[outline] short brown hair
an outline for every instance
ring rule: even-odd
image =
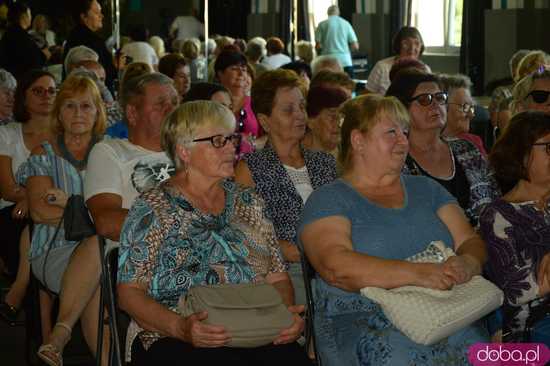
[[[353,92],[355,88],[355,82],[344,72],[336,72],[328,70],[321,70],[313,76],[310,84],[310,88],[318,87],[323,85],[330,84],[340,86],[345,88]]]
[[[502,134],[498,139],[493,147],[489,156],[489,162],[495,173],[495,177],[500,185],[503,192],[507,192],[511,189],[521,180],[529,180],[526,161],[531,151],[533,143],[540,138],[550,133],[550,116],[540,111],[525,111],[514,115]]]
[[[66,99],[85,93],[91,94],[92,100],[97,112],[96,119],[93,129],[93,135],[98,136],[102,136],[106,128],[106,113],[103,101],[99,90],[95,82],[91,79],[85,76],[75,75],[70,75],[62,84],[55,100],[54,105],[50,114],[51,118],[51,125],[52,131],[56,134],[62,134],[64,131],[62,123],[59,118],[63,104]]]
[[[284,48],[284,44],[280,38],[276,37],[272,37],[268,39],[266,44],[266,48],[270,55],[271,54],[278,54],[283,52]]]
[[[24,74],[18,81],[14,96],[14,101],[13,114],[14,118],[17,122],[24,123],[28,121],[31,117],[27,110],[26,103],[26,93],[29,88],[39,79],[45,76],[49,77],[55,81],[53,74],[44,70],[38,69],[33,69]]]
[[[276,93],[280,88],[291,87],[298,87],[301,91],[304,97],[306,96],[305,87],[302,80],[294,71],[282,69],[277,69],[264,72],[253,83],[251,91],[252,103],[253,112],[257,115],[262,114],[270,116],[273,106]]]
[[[396,97],[386,97],[373,93],[371,94],[363,95],[347,101],[340,107],[340,112],[343,116],[343,121],[341,129],[341,139],[338,157],[338,162],[342,171],[345,172],[351,168],[352,153],[351,134],[353,130],[358,130],[366,134],[379,121],[381,116],[385,115],[389,115],[395,118],[402,127],[407,127],[409,124],[409,116],[408,112]]]
[[[158,71],[163,74],[171,78],[173,78],[175,74],[177,69],[182,66],[186,66],[187,63],[184,57],[180,54],[172,53],[173,54],[168,54],[162,57],[159,62],[158,67]]]
[[[419,55],[421,56],[425,49],[424,42],[420,32],[417,28],[410,26],[403,26],[393,38],[392,41],[392,47],[395,54],[399,54],[401,50],[401,43],[404,39],[409,38],[416,38],[421,42],[421,47]]]

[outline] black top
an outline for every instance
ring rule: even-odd
[[[96,52],[99,56],[99,62],[104,67],[106,74],[106,86],[113,92],[113,83],[116,76],[116,70],[113,61],[112,55],[108,50],[103,39],[83,24],[78,24],[71,32],[65,44],[63,57],[64,61],[68,52],[71,48],[82,45],[88,47]],[[66,70],[64,70],[63,72],[64,78]]]
[[[45,66],[47,60],[45,55],[39,48],[30,35],[19,25],[11,25],[6,31],[0,42],[0,65],[12,74],[18,81],[22,75],[32,69],[39,69]]]

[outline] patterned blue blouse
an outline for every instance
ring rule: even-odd
[[[269,273],[286,272],[286,267],[276,239],[272,223],[265,217],[263,200],[251,188],[246,188],[225,180],[222,185],[226,193],[225,206],[220,215],[205,214],[195,208],[167,181],[155,188],[142,194],[132,205],[121,232],[118,277],[118,283],[141,283],[146,285],[148,295],[176,313],[178,300],[193,286],[223,283],[239,283],[262,282]],[[140,338],[146,348],[161,336],[152,332],[140,332]]]
[[[80,172],[66,160],[56,154],[49,143],[45,142],[41,144],[45,151],[45,155],[33,155],[24,163],[20,166],[16,175],[16,179],[18,184],[25,186],[28,178],[32,176],[48,176],[52,178],[54,187],[64,191],[68,196],[75,195],[82,195],[83,189],[83,179]],[[65,240],[64,225],[60,226],[59,231],[53,241],[52,240],[56,231],[56,226],[44,224],[35,224],[33,231],[29,259],[31,260],[44,254],[49,248],[53,249],[65,246],[73,246],[78,242]]]

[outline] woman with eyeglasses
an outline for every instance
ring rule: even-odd
[[[295,341],[303,330],[304,322],[298,314],[304,306],[294,306],[292,288],[276,238],[273,226],[265,213],[264,202],[256,192],[233,182],[235,153],[242,136],[235,132],[235,118],[231,110],[217,102],[200,100],[184,103],[169,115],[162,126],[161,139],[163,148],[177,168],[174,176],[137,198],[128,213],[120,238],[118,293],[120,305],[132,318],[128,342],[131,346],[132,365],[177,365],[184,359],[186,364],[196,365],[308,365],[307,357]],[[249,348],[236,348],[228,345],[232,336],[221,324],[207,324],[208,312],[200,312],[184,317],[178,307],[178,303],[192,287],[204,285],[238,284],[236,283],[268,283],[274,286],[293,315],[293,323],[266,345]]]
[[[56,91],[54,76],[48,72],[39,70],[32,70],[20,79],[15,92],[13,107],[14,118],[16,122],[12,122],[0,127],[0,229],[3,239],[0,248],[1,254],[8,267],[11,276],[17,275],[16,280],[0,304],[0,315],[3,319],[12,324],[16,321],[18,311],[25,294],[29,278],[29,263],[27,257],[28,248],[30,244],[28,230],[23,230],[28,223],[29,203],[27,196],[26,188],[17,183],[15,176],[19,168],[29,157],[32,151],[44,141],[51,141],[53,137],[49,124],[49,115],[53,107]]]
[[[433,179],[442,185],[455,197],[473,226],[477,225],[481,208],[500,196],[500,191],[486,160],[478,149],[470,142],[456,138],[442,137],[441,132],[444,127],[447,116],[447,108],[448,96],[442,89],[439,79],[434,75],[412,69],[399,71],[385,95],[395,96],[404,104],[410,114],[411,122],[408,136],[410,148],[403,170],[405,174],[424,175]]]
[[[543,66],[536,71],[526,76],[516,84],[513,90],[513,100],[511,105],[513,113],[529,110],[537,110],[546,113],[550,113],[550,71]]]
[[[480,218],[480,232],[487,244],[488,252],[487,274],[492,281],[503,290],[505,298],[502,310],[503,317],[502,340],[506,342],[540,342],[550,346],[550,210],[548,199],[550,184],[550,116],[539,111],[525,111],[515,115],[494,146],[489,156],[489,160],[497,179],[503,188],[504,195],[486,207]]]
[[[267,211],[273,221],[278,240],[285,260],[289,265],[289,270],[293,284],[296,304],[305,304],[305,293],[296,234],[303,208],[310,194],[316,189],[336,179],[336,163],[334,157],[326,152],[307,149],[301,143],[306,131],[307,120],[305,90],[302,80],[294,71],[281,69],[264,72],[254,83],[252,89],[252,98],[254,109],[263,128],[268,136],[268,141],[263,149],[247,155],[237,165],[235,180],[240,183],[254,188],[266,202]]]
[[[472,82],[468,76],[460,74],[453,75],[441,74],[439,77],[444,91],[448,94],[447,109],[447,120],[443,132],[443,136],[460,138],[469,141],[477,147],[484,157],[487,153],[480,137],[474,134],[469,133],[470,129],[470,123],[475,115],[475,103],[471,95],[471,90]]]
[[[26,186],[30,214],[34,223],[30,249],[28,256],[34,276],[50,291],[59,295],[59,310],[56,323],[38,351],[38,357],[50,365],[63,365],[63,348],[70,339],[72,328],[77,321],[81,320],[84,337],[92,353],[96,352],[99,299],[99,289],[97,285],[100,274],[96,269],[99,265],[99,250],[97,238],[92,236],[79,241],[67,240],[65,236],[63,214],[70,195],[83,195],[83,178],[86,172],[89,153],[96,142],[102,138],[106,125],[106,112],[99,90],[93,80],[85,76],[70,75],[62,84],[49,115],[48,127],[54,136],[33,149],[30,157],[21,167],[17,175],[18,182]],[[108,352],[104,352],[101,365],[106,365],[106,356]]]

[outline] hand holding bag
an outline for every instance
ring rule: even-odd
[[[492,283],[478,275],[472,277],[470,281],[456,286],[449,290],[438,290],[415,286],[405,286],[389,290],[373,287],[366,287],[361,290],[361,294],[379,304],[387,318],[393,323],[395,327],[416,343],[427,345],[434,344],[476,321],[502,305],[504,295],[502,291]],[[406,260],[417,263],[442,263],[455,253],[438,240],[429,244],[426,250]]]
[[[266,345],[273,342],[282,330],[291,326],[294,320],[293,315],[289,312],[277,290],[271,284],[224,284],[220,285],[200,286],[191,288],[183,299],[180,299],[179,307],[182,315],[186,317],[198,312],[207,311],[209,317],[202,322],[207,324],[224,326],[231,337],[231,342],[227,345],[231,347],[250,348]]]

